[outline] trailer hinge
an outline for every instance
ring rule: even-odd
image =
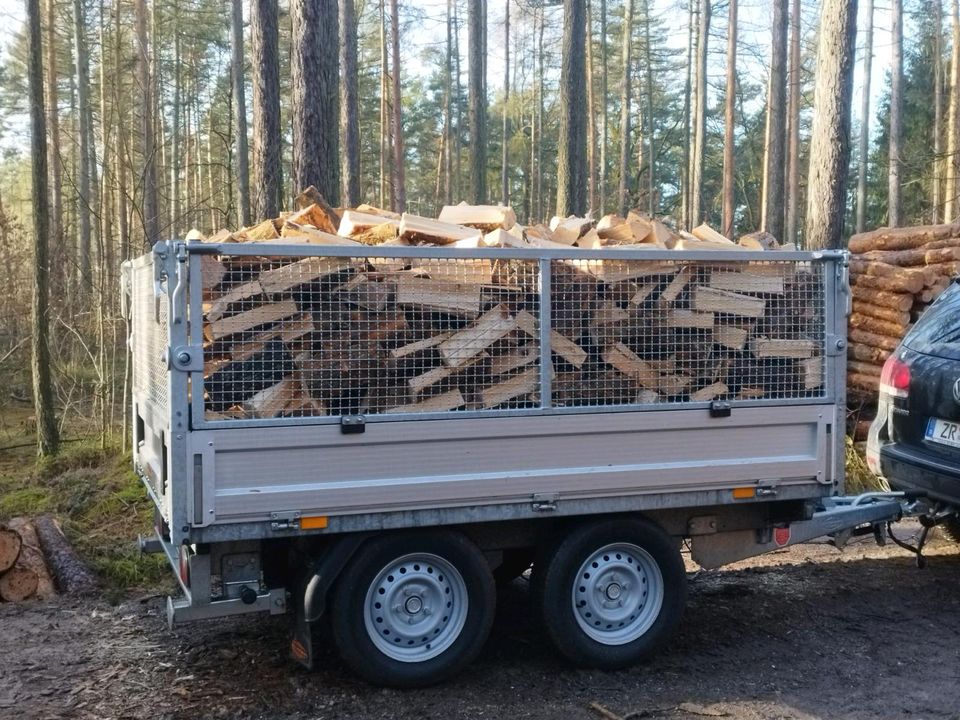
[[[296,530],[300,528],[300,511],[286,511],[284,512],[271,512],[271,529],[275,531]]]
[[[203,350],[201,345],[182,345],[170,349],[167,362],[169,368],[185,372],[199,372],[204,369]]]
[[[532,495],[532,507],[534,511],[543,512],[557,510],[557,501],[559,497],[559,493],[537,493]]]

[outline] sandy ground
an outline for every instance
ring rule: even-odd
[[[557,658],[535,622],[523,578],[500,593],[497,621],[483,654],[465,674],[442,686],[418,691],[385,690],[364,685],[343,671],[332,651],[322,654],[319,670],[309,673],[293,665],[285,656],[287,624],[284,618],[253,617],[208,622],[167,631],[162,599],[132,600],[119,606],[62,599],[56,603],[0,606],[0,718],[338,718],[604,718],[646,718],[674,720],[707,718],[960,718],[960,549],[945,540],[931,546],[929,567],[917,570],[913,558],[898,548],[859,543],[841,552],[827,545],[803,545],[717,571],[690,573],[690,601],[681,631],[671,646],[652,662],[624,671],[610,673],[572,669]]]

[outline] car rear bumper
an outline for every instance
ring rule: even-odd
[[[960,467],[899,444],[894,443],[880,446],[880,463],[881,473],[890,483],[893,488],[899,490],[920,490],[926,492],[930,498],[954,505],[960,506]]]

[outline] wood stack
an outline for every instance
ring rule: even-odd
[[[817,311],[809,304],[818,280],[810,265],[772,261],[764,263],[618,260],[616,248],[776,249],[773,238],[749,236],[737,244],[703,225],[689,235],[672,231],[666,223],[631,212],[627,218],[555,218],[550,226],[520,227],[511,208],[461,205],[444,207],[438,219],[394,214],[370,207],[325,211],[315,195],[308,195],[309,204],[291,215],[210,239],[221,242],[274,241],[392,246],[444,246],[452,249],[443,259],[203,256],[206,419],[300,417],[304,416],[538,407],[541,369],[537,261],[474,259],[454,249],[486,247],[555,248],[586,247],[603,251],[601,259],[553,262],[550,345],[555,403],[565,405],[618,404],[810,395],[822,389],[821,339],[816,332]],[[318,227],[337,216],[339,236]]]
[[[55,594],[53,582],[47,568],[34,525],[24,518],[14,518],[4,525],[0,525],[0,600],[8,602],[21,602],[31,598],[48,599]]]
[[[848,386],[852,399],[871,401],[876,399],[882,366],[906,333],[927,307],[945,290],[960,271],[960,224],[898,228],[884,228],[853,236],[849,244],[851,255],[850,272],[853,300],[853,311],[849,321]]]

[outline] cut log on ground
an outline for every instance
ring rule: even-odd
[[[23,545],[18,565],[32,570],[37,575],[38,583],[35,595],[39,600],[47,600],[53,598],[56,594],[55,585],[48,569],[33,522],[25,518],[12,518],[8,525],[19,533],[23,541]]]
[[[18,564],[0,576],[0,599],[9,602],[21,602],[30,598],[38,591],[38,576],[33,570]]]
[[[59,591],[71,595],[88,595],[97,593],[99,583],[89,567],[81,560],[72,546],[64,535],[58,523],[50,516],[41,516],[35,520],[35,526],[40,545]]]
[[[12,528],[0,525],[0,573],[6,572],[15,565],[20,555],[22,547],[22,539],[20,534]]]

